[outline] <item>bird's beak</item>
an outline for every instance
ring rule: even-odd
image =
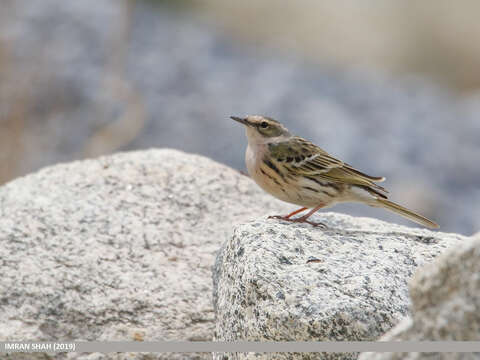
[[[247,118],[242,118],[234,116],[229,117],[231,118],[231,119],[243,124],[244,125],[248,126],[251,124],[245,119]]]

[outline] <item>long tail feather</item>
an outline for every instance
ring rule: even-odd
[[[412,211],[395,203],[385,199],[378,198],[371,204],[374,206],[379,206],[398,214],[412,221],[429,228],[439,228],[439,225],[423,216]]]

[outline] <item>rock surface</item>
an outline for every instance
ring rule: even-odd
[[[474,239],[448,250],[432,263],[420,268],[410,282],[410,290],[412,305],[412,316],[404,320],[379,340],[386,341],[480,341],[480,235],[477,235]],[[414,353],[407,356],[410,360],[431,359],[433,355],[437,359],[460,359],[479,358],[479,354],[434,354]],[[389,360],[404,359],[406,354],[392,353],[365,353],[360,356],[360,360]]]
[[[236,226],[231,239],[227,241],[218,255],[214,270],[214,302],[217,319],[216,328],[216,339],[230,341],[239,340],[282,341],[374,340],[391,328],[407,315],[410,303],[407,283],[416,268],[430,262],[448,247],[457,246],[468,239],[459,235],[407,228],[386,223],[376,220],[329,213],[316,216],[328,226],[327,230],[304,225],[260,220]],[[266,359],[285,359],[356,358],[356,354],[305,354],[295,357],[291,354],[273,354],[263,355],[229,354],[227,359],[244,359],[252,357]],[[222,359],[224,354],[215,354],[215,359]]]
[[[67,340],[138,340],[142,341],[169,340],[211,340],[214,332],[214,312],[212,302],[211,268],[217,251],[230,234],[233,225],[289,208],[265,194],[247,177],[234,170],[203,157],[170,150],[152,150],[143,152],[123,153],[98,159],[53,166],[12,182],[0,188],[0,300],[0,341],[24,339],[40,341]],[[211,359],[211,354],[134,354],[127,359]],[[110,354],[101,359],[118,359],[120,355]],[[76,359],[91,359],[87,355],[77,354]]]

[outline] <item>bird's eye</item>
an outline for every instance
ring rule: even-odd
[[[263,128],[267,128],[268,127],[268,123],[265,121],[264,121],[259,125]]]

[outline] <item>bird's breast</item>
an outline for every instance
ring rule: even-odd
[[[251,148],[253,147],[249,145],[246,150],[245,157],[245,159],[247,170],[250,176],[256,181],[256,174],[258,169],[257,160],[261,158],[264,154],[264,149],[261,148],[261,146],[258,146],[257,149]]]
[[[267,153],[268,149],[266,145],[261,144],[254,147],[248,146],[245,157],[247,170],[250,176],[263,190],[277,198],[284,201],[295,204],[304,205],[304,201],[301,198],[299,190],[295,179],[286,175],[282,166],[269,157]]]
[[[286,169],[283,163],[275,161],[269,154],[267,145],[259,144],[260,145],[247,147],[245,159],[248,172],[252,179],[265,191],[277,198],[284,201],[306,207],[314,207],[322,204],[327,207],[331,205],[335,202],[337,197],[344,189],[340,189],[338,185],[318,179],[306,178],[299,174],[298,176]]]

